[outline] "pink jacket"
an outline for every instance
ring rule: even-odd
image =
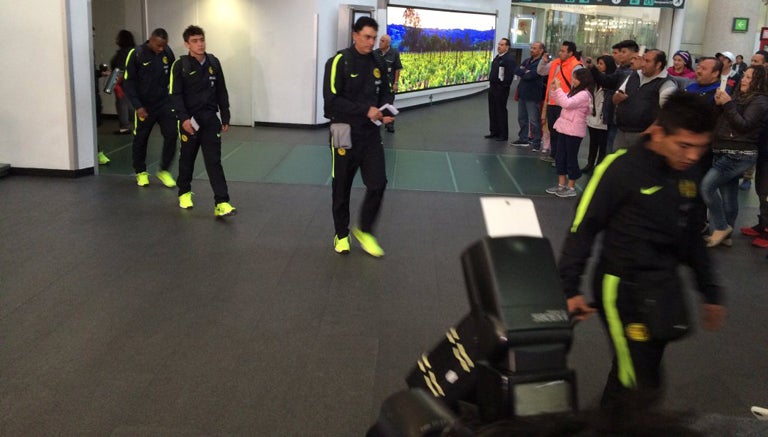
[[[556,121],[553,127],[559,133],[582,138],[586,137],[587,131],[587,115],[591,113],[591,95],[587,90],[583,90],[569,98],[566,93],[560,89],[555,89],[552,94],[555,103],[563,108],[559,118]]]

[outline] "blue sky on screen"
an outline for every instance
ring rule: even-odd
[[[495,28],[495,16],[482,14],[453,12],[423,9],[415,8],[419,15],[422,28],[449,29],[464,29],[489,30]],[[388,7],[387,12],[387,18],[388,24],[400,25],[404,25],[403,11],[407,8],[399,7]]]

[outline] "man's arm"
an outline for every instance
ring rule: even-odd
[[[622,180],[628,176],[621,174],[622,170],[618,168],[616,163],[627,151],[622,149],[606,158],[590,180],[579,202],[574,219],[564,244],[558,265],[561,279],[567,299],[572,298],[581,294],[579,289],[585,266],[591,254],[593,244],[597,235],[606,228],[612,216],[617,212],[622,200]]]
[[[515,75],[514,73],[516,69],[516,63],[509,53],[506,53],[502,59],[505,69],[503,84],[506,87],[510,87],[513,81]]]
[[[188,125],[190,117],[184,103],[184,90],[182,74],[182,66],[180,60],[177,59],[172,65],[170,78],[169,89],[171,104],[176,118],[184,125],[184,129],[189,133],[193,133],[193,130]]]
[[[228,127],[230,122],[230,107],[224,73],[219,60],[218,60],[219,73],[218,71],[219,77],[216,86],[217,101],[221,117],[222,124],[224,127]],[[228,129],[224,128],[225,132]]]
[[[659,107],[663,106],[666,102],[670,95],[671,95],[678,89],[676,84],[673,80],[669,79],[664,82],[660,88],[659,93]]]
[[[131,103],[134,108],[138,109],[144,107],[138,95],[137,86],[138,61],[136,58],[136,50],[132,49],[128,54],[126,58],[125,72],[124,73],[122,86]]]
[[[323,84],[324,110],[327,118],[334,116],[367,116],[369,108],[352,101],[343,95],[344,87],[346,78],[344,76],[344,65],[343,54],[339,53],[326,62]]]

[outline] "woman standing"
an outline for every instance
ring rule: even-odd
[[[115,104],[119,122],[119,128],[116,134],[129,134],[131,130],[131,115],[133,109],[129,100],[125,95],[121,85],[123,80],[122,74],[114,88]],[[129,52],[136,47],[134,37],[130,31],[124,29],[119,31],[116,38],[116,42],[118,49],[110,62],[110,69],[120,68],[121,70],[125,70],[126,58]]]
[[[725,91],[718,90],[715,95],[715,103],[722,108],[723,112],[718,121],[713,144],[714,160],[711,168],[704,177],[701,184],[701,195],[710,212],[710,224],[713,229],[711,236],[707,237],[707,247],[713,247],[729,241],[738,212],[738,191],[739,179],[744,172],[755,164],[758,152],[758,137],[768,114],[768,74],[763,66],[749,66],[740,83],[739,90],[732,99]]]
[[[584,67],[573,71],[571,91],[567,94],[561,89],[559,77],[553,78],[551,95],[555,104],[562,107],[562,112],[553,127],[558,132],[556,149],[555,163],[558,176],[558,184],[545,190],[548,194],[553,194],[559,197],[573,197],[577,195],[575,188],[575,181],[582,175],[578,163],[578,155],[580,144],[587,131],[586,119],[591,110],[593,95],[594,80],[590,71]]]
[[[614,107],[612,101],[612,97],[615,90],[606,89],[600,86],[596,85],[594,95],[594,103],[592,112],[587,118],[587,124],[590,138],[587,165],[581,169],[582,173],[590,174],[596,165],[600,164],[606,155],[608,132],[609,125],[613,123]],[[616,64],[612,56],[605,55],[598,58],[596,67],[599,72],[606,75],[614,74],[616,68]]]

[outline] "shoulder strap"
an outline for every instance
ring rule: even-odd
[[[207,54],[208,58],[209,61],[216,72],[220,72],[220,63],[218,59],[212,54]]]

